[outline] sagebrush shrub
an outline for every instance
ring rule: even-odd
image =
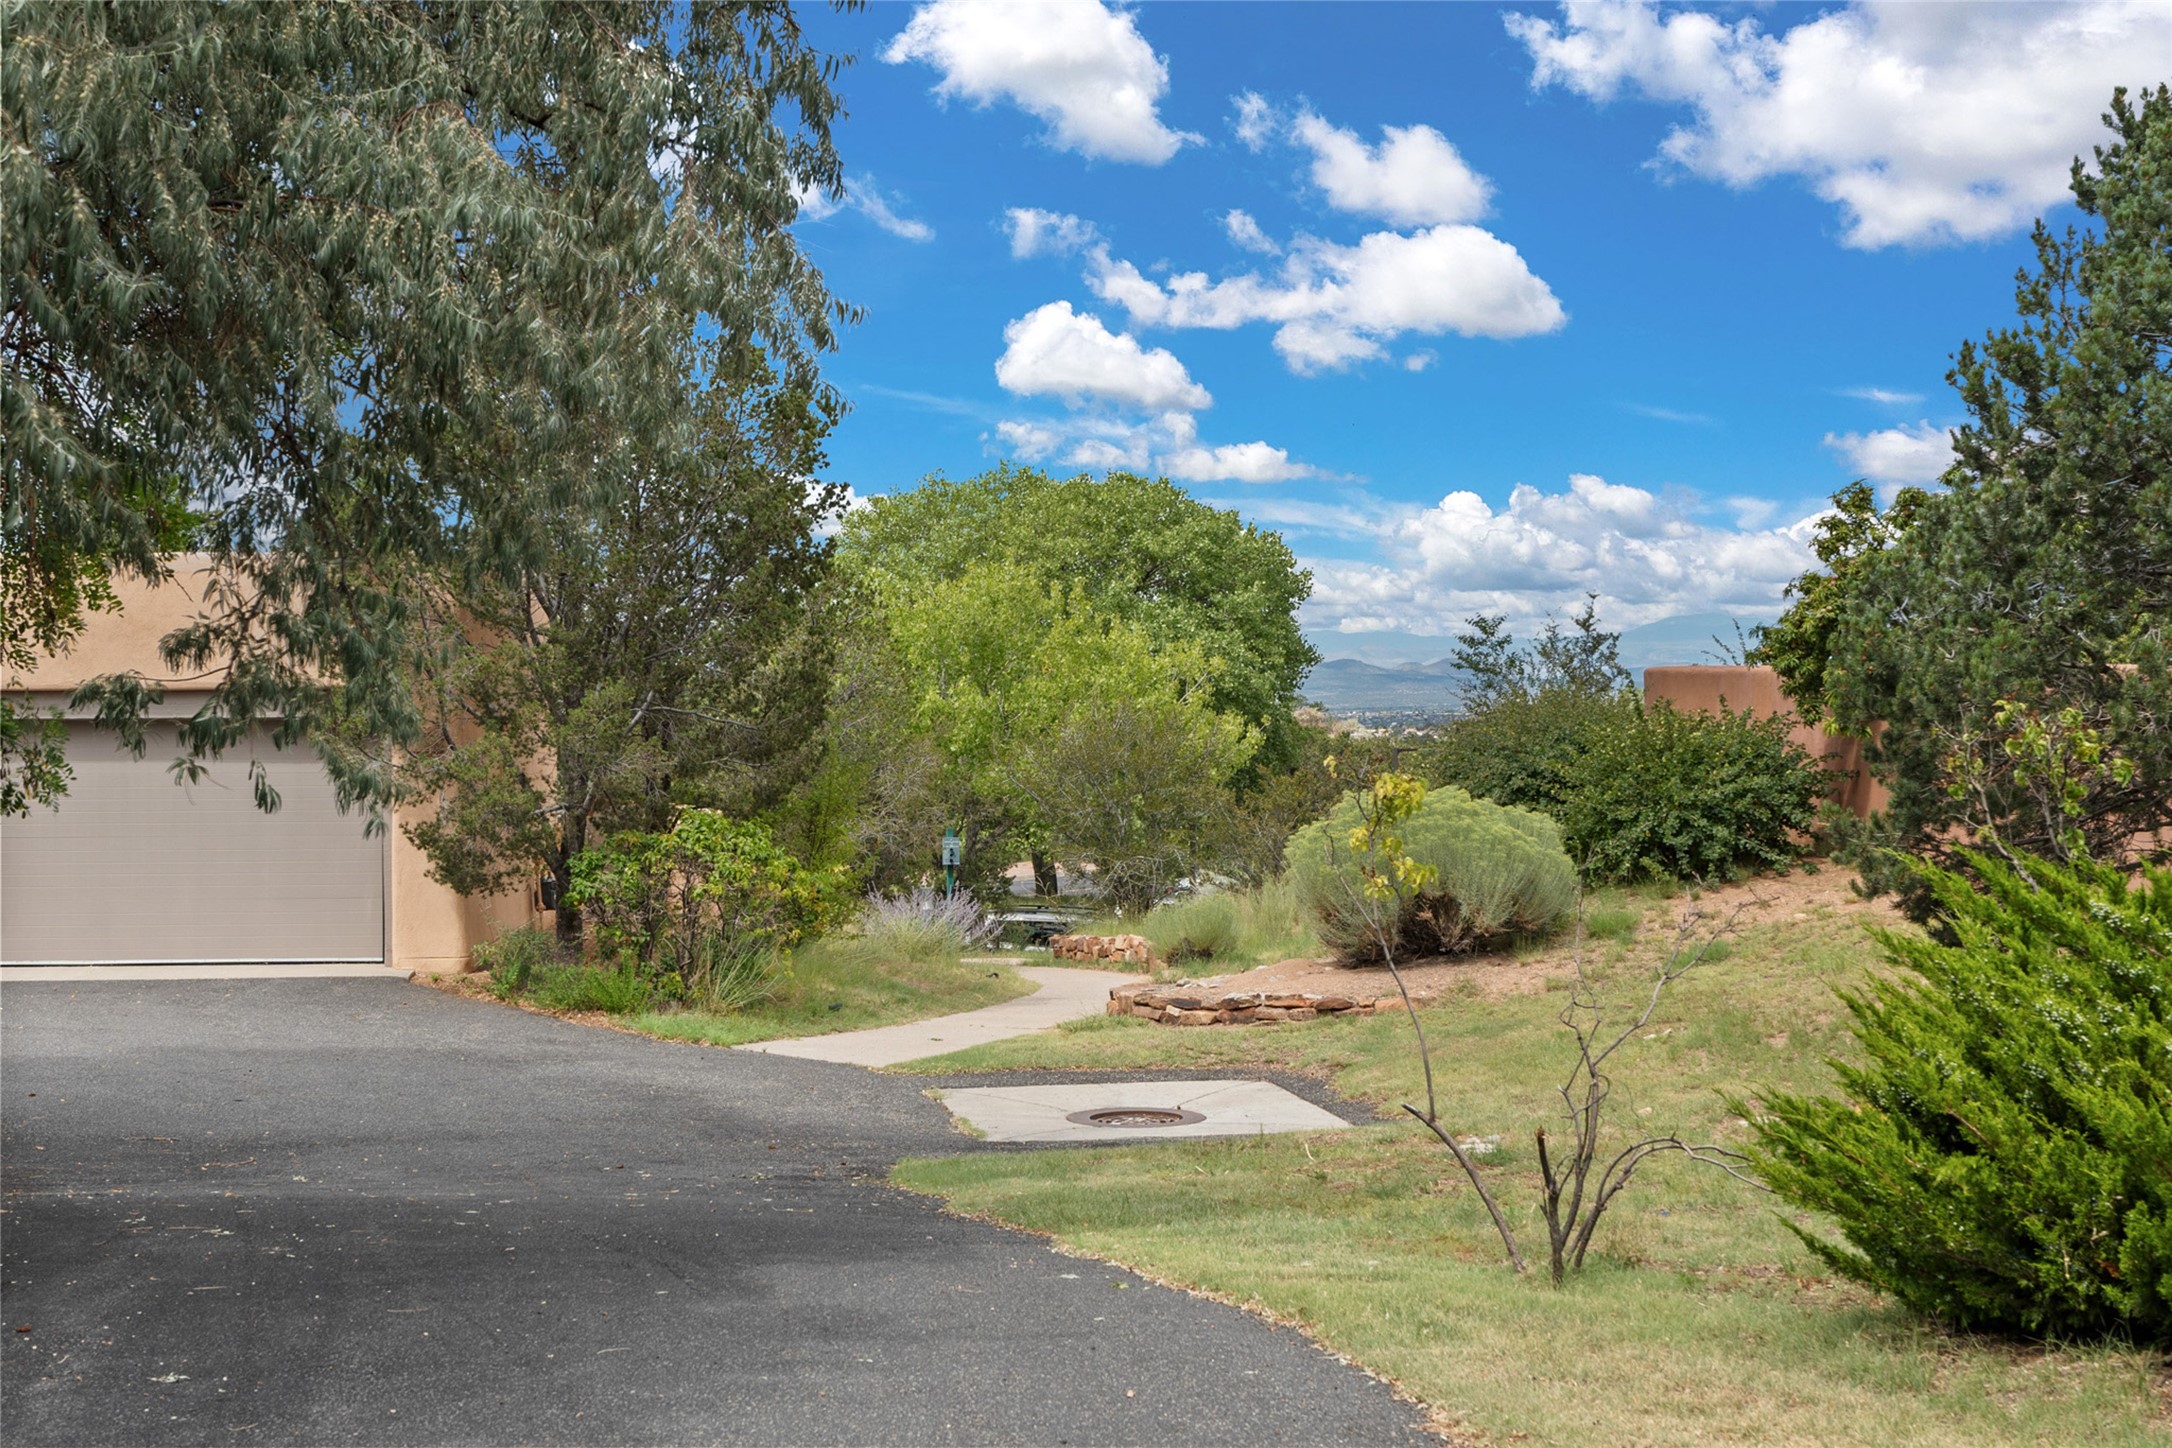
[[[1415,863],[1432,868],[1433,878],[1394,922],[1390,942],[1400,954],[1447,954],[1496,945],[1516,936],[1550,932],[1574,913],[1578,892],[1576,873],[1553,822],[1542,815],[1480,799],[1452,786],[1428,792],[1415,815],[1399,827],[1404,851]],[[1358,798],[1351,793],[1326,818],[1294,833],[1287,848],[1290,877],[1319,921],[1322,942],[1348,960],[1377,960],[1380,948],[1356,903],[1363,886],[1349,836],[1363,824]]]
[[[1192,896],[1152,910],[1138,926],[1162,958],[1174,964],[1231,955],[1236,951],[1243,928],[1238,902],[1228,893],[1217,892]]]
[[[1836,1217],[1852,1251],[1797,1231],[1832,1266],[1956,1327],[2058,1338],[2115,1334],[2172,1345],[2172,871],[2148,871],[2138,886],[2105,867],[2026,862],[2025,873],[1994,857],[1968,852],[1981,891],[1957,874],[1921,867],[1955,943],[1882,931],[1887,958],[1916,973],[1845,997],[1868,1064],[1835,1063],[1841,1098],[1767,1093],[1761,1113],[1736,1105],[1755,1124],[1757,1168],[1785,1199]]]

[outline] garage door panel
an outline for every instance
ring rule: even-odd
[[[173,725],[155,726],[144,759],[134,759],[89,724],[70,724],[69,755],[75,778],[59,809],[0,822],[0,958],[10,963],[62,962],[382,960],[384,933],[384,841],[367,837],[361,815],[340,816],[331,784],[311,750],[275,751],[260,737],[252,749],[281,795],[281,809],[268,815],[256,809],[247,773],[250,749],[232,751],[194,784],[176,785],[166,766],[179,750]]]

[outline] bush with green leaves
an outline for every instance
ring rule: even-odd
[[[567,900],[592,920],[596,945],[606,959],[632,961],[653,975],[675,972],[684,980],[693,979],[712,941],[782,949],[821,929],[835,908],[825,881],[773,842],[765,825],[705,810],[683,809],[669,832],[623,832],[575,857]]]
[[[1555,823],[1542,814],[1477,798],[1453,786],[1427,792],[1416,814],[1400,826],[1401,850],[1415,863],[1434,872],[1429,883],[1413,895],[1393,926],[1391,942],[1398,956],[1459,953],[1551,931],[1573,915],[1578,897],[1578,880]],[[1380,946],[1358,905],[1363,889],[1361,863],[1350,841],[1364,825],[1357,793],[1346,795],[1326,818],[1294,833],[1287,848],[1290,878],[1319,922],[1321,941],[1345,959],[1361,962],[1378,959]]]
[[[564,962],[567,954],[551,932],[531,925],[508,930],[492,940],[476,946],[473,953],[476,970],[487,975],[490,989],[503,1000],[526,990],[535,974]]]
[[[1662,700],[1650,708],[1623,713],[1592,737],[1566,771],[1567,794],[1557,812],[1568,848],[1590,880],[1718,878],[1748,869],[1781,869],[1802,853],[1829,779],[1819,765],[1788,736],[1793,721],[1785,716],[1756,717],[1723,709],[1719,714],[1683,713]]]
[[[536,975],[526,991],[526,999],[542,1009],[560,1011],[595,1011],[618,1015],[636,1014],[651,1007],[660,998],[676,998],[679,979],[674,973],[658,978],[643,974],[631,959],[614,966],[576,962],[548,968]]]
[[[1845,997],[1867,1064],[1835,1063],[1842,1097],[1766,1093],[1762,1113],[1735,1104],[1755,1124],[1757,1168],[1783,1198],[1836,1217],[1850,1245],[1842,1249],[1798,1228],[1809,1247],[1835,1268],[1955,1327],[2055,1338],[2113,1335],[2172,1346],[2172,871],[2146,871],[2136,883],[2117,870],[1963,852],[1982,889],[1955,873],[1920,866],[1953,942],[1888,931],[1879,937],[1891,962],[1915,973]]]
[[[1638,705],[1635,694],[1555,689],[1503,699],[1455,719],[1442,729],[1438,743],[1421,765],[1430,786],[1454,785],[1497,803],[1547,812],[1558,817],[1575,788],[1577,763],[1601,737],[1635,728]]]
[[[524,926],[477,950],[478,961],[487,961],[487,990],[502,1001],[525,1001],[547,1010],[592,1011],[626,1014],[645,1010],[660,998],[676,999],[683,988],[679,976],[645,977],[632,960],[606,966],[571,958],[550,933]]]
[[[1633,690],[1612,694],[1553,690],[1502,700],[1450,724],[1427,764],[1428,777],[1498,802],[1546,812],[1561,825],[1566,848],[1590,880],[1703,878],[1783,866],[1802,852],[1828,780],[1814,760],[1788,737],[1793,720],[1736,713],[1682,713],[1663,701],[1645,709]]]

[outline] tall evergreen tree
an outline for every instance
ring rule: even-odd
[[[2162,849],[2172,818],[2172,90],[2161,86],[2135,103],[2120,91],[2105,119],[2114,138],[2073,170],[2074,199],[2093,225],[2057,235],[2038,223],[2035,268],[2017,278],[2017,324],[1960,348],[1949,376],[1971,418],[1956,434],[1944,492],[1909,500],[1903,527],[1881,526],[1876,543],[1835,568],[1845,598],[1806,588],[1801,605],[1830,614],[1830,645],[1815,672],[1777,658],[1799,699],[1807,692],[1846,730],[1877,736],[1876,765],[1893,789],[1889,823],[1898,844],[1929,854],[1948,854],[1957,828],[1988,829],[2016,848],[2059,857],[2076,831],[2086,849],[2107,857]],[[2028,734],[2046,713],[2077,711],[2058,727],[2125,762],[2074,778],[2079,797],[2038,808],[2044,771],[2031,768]]]
[[[167,643],[170,667],[217,673],[217,695],[183,730],[192,754],[230,746],[254,718],[276,715],[282,744],[310,736],[328,721],[408,740],[421,724],[406,686],[419,579],[445,567],[512,578],[544,556],[566,512],[605,504],[630,472],[624,453],[688,435],[692,406],[679,339],[700,336],[718,359],[760,350],[787,386],[828,403],[814,365],[843,315],[789,231],[802,196],[837,189],[835,60],[812,50],[783,5],[382,0],[343,5],[21,2],[0,11],[0,265],[8,292],[0,329],[8,638],[64,638],[79,618],[69,589],[111,566],[153,579],[165,568],[154,479],[178,478],[218,566],[203,618]],[[382,802],[394,783],[368,753],[332,751],[343,802]],[[117,678],[88,694],[124,731],[140,718],[156,684]]]
[[[693,444],[634,449],[607,505],[563,521],[512,578],[444,570],[421,593],[416,695],[426,728],[391,764],[430,810],[406,826],[444,882],[471,894],[543,875],[569,887],[575,857],[603,833],[669,829],[681,803],[751,814],[773,803],[809,761],[829,682],[829,661],[813,593],[830,548],[814,531],[843,505],[843,487],[809,483],[824,468],[822,442],[833,417],[804,392],[776,384],[754,359],[704,391]],[[559,908],[559,933],[579,937],[578,911]]]

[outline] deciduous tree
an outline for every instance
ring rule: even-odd
[[[1208,691],[1213,707],[1260,731],[1258,767],[1266,771],[1294,767],[1301,753],[1292,716],[1304,672],[1319,660],[1298,629],[1295,610],[1310,594],[1311,582],[1279,535],[1244,523],[1237,513],[1198,502],[1173,483],[1126,473],[1055,480],[1032,469],[1005,466],[961,482],[934,478],[916,488],[877,499],[849,519],[839,545],[842,567],[922,586],[958,576],[979,563],[1007,562],[1059,587],[1080,590],[1098,614],[1133,624],[1158,648],[1189,647],[1217,663]]]
[[[0,421],[7,433],[0,512],[11,583],[10,642],[34,619],[76,617],[78,580],[113,567],[154,579],[165,566],[153,480],[178,477],[222,572],[200,623],[167,642],[171,665],[220,673],[212,703],[183,727],[191,752],[218,752],[263,715],[279,717],[278,742],[297,743],[332,717],[394,739],[413,738],[422,722],[406,689],[419,574],[450,565],[515,577],[544,558],[566,511],[605,498],[631,471],[622,452],[685,435],[691,426],[681,339],[702,337],[712,365],[755,349],[790,387],[819,396],[815,364],[842,315],[790,233],[800,195],[837,188],[835,61],[809,47],[789,9],[777,5],[381,0],[341,5],[60,3],[8,4],[0,119]],[[343,802],[384,800],[394,781],[359,752],[331,756]],[[92,692],[109,722],[140,720],[155,686],[123,678]]]

